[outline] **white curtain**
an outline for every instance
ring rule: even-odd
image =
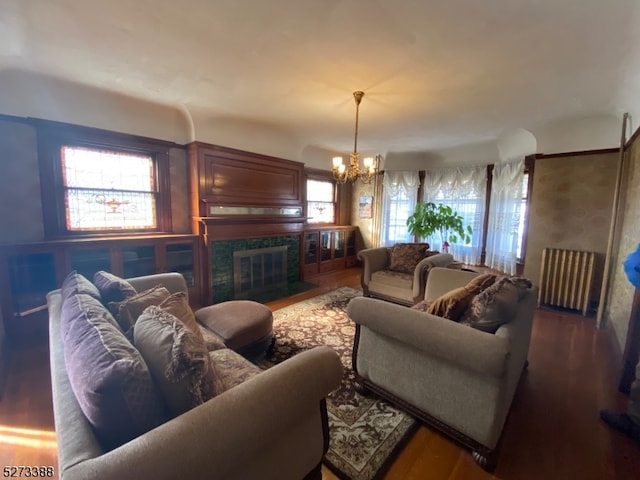
[[[414,212],[417,201],[417,194],[420,181],[418,172],[414,171],[385,171],[383,181],[383,192],[382,217],[380,237],[380,245],[391,245],[401,242],[412,242],[413,238],[409,233],[406,225],[406,221],[410,215]]]
[[[483,231],[485,211],[487,172],[487,166],[472,166],[468,167],[462,167],[430,170],[426,172],[425,183],[423,193],[423,201],[447,205],[462,216],[464,225],[471,226],[473,233],[470,244],[464,244],[460,239],[458,243],[450,245],[449,251],[457,261],[473,265],[480,264],[481,260]],[[437,235],[425,240],[432,244],[432,248],[441,250],[442,239]]]
[[[523,192],[524,158],[514,160],[494,165],[488,224],[485,265],[511,275],[516,274],[517,252],[519,239],[518,230],[520,218],[520,211],[523,206]]]

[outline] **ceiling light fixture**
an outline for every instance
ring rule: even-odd
[[[377,155],[374,157],[365,157],[363,160],[363,169],[359,165],[359,154],[357,150],[358,130],[359,106],[365,92],[357,91],[353,93],[356,104],[356,110],[355,133],[353,153],[350,154],[350,161],[347,167],[343,162],[343,158],[339,156],[333,158],[332,172],[335,179],[342,184],[348,180],[352,182],[359,178],[364,184],[369,184],[377,173],[381,155]]]

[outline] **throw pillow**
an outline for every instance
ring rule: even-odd
[[[98,288],[85,277],[75,271],[70,272],[64,280],[61,286],[61,299],[63,303],[69,297],[76,294],[87,294],[99,301],[102,299]]]
[[[120,326],[124,332],[128,332],[135,324],[138,318],[147,307],[161,304],[165,300],[172,294],[162,285],[158,285],[149,289],[131,296],[120,302],[109,302],[109,308],[114,314]]]
[[[427,312],[432,302],[428,300],[423,300],[410,307],[413,309],[423,312]]]
[[[173,294],[172,294],[158,305],[160,309],[172,314],[179,320],[193,333],[197,336],[199,340],[203,340],[203,335],[197,322],[196,321],[195,316],[188,302],[188,294],[185,292],[178,292]]]
[[[106,271],[99,271],[94,274],[93,281],[94,285],[98,288],[105,306],[112,302],[119,302],[138,293],[129,282]]]
[[[526,292],[531,286],[531,282],[527,279],[520,277],[500,277],[495,283],[473,298],[463,316],[460,323],[494,334],[500,326],[510,321],[517,314],[518,304]]]
[[[121,330],[116,320],[103,304],[92,296],[85,293],[79,293],[74,295],[70,295],[63,303],[61,309],[61,316],[68,318],[75,318],[79,316],[84,312],[89,316],[93,318],[98,318],[109,323],[119,330]],[[61,336],[63,341],[66,339],[71,322],[61,322]]]
[[[134,343],[144,358],[158,387],[162,392],[171,414],[177,416],[210,399],[215,395],[213,368],[205,344],[173,315],[157,306],[152,306],[147,308],[138,320],[134,329]]]
[[[417,265],[426,255],[429,248],[429,243],[398,243],[393,246],[390,253],[390,261],[389,270],[400,272],[400,273],[413,274]]]
[[[475,277],[471,280],[465,286],[457,288],[448,292],[434,300],[427,310],[428,313],[452,320],[458,321],[464,313],[472,299],[484,289],[495,281],[495,275],[489,274],[483,274]]]
[[[92,307],[87,309],[88,296],[76,295],[69,298],[61,315],[61,327],[68,333],[63,338],[64,354],[67,372],[72,390],[84,415],[92,426],[98,439],[105,450],[111,450],[154,428],[166,421],[165,407],[157,392],[149,371],[139,352],[133,347],[120,330],[105,319],[105,315],[96,314]]]

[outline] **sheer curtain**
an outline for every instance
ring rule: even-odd
[[[460,261],[470,265],[480,264],[481,257],[485,207],[487,172],[487,166],[472,166],[468,167],[462,167],[430,170],[426,172],[423,196],[423,201],[448,205],[463,217],[464,226],[470,225],[473,231],[471,242],[467,244],[458,243],[450,245],[449,249],[456,261]],[[441,250],[442,239],[437,234],[432,238],[425,239],[434,247]]]
[[[515,160],[494,164],[487,236],[485,265],[511,275],[516,274],[517,252],[519,239],[518,230],[520,219],[520,211],[522,207],[524,165],[524,157]]]
[[[383,180],[382,209],[382,216],[380,242],[381,246],[388,245],[392,245],[399,242],[412,242],[414,237],[409,234],[406,224],[408,217],[414,212],[417,199],[417,194],[420,181],[418,172],[412,171],[385,171]]]

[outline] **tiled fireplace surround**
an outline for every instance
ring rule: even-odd
[[[287,246],[287,280],[289,285],[300,280],[300,263],[301,235],[285,235],[256,238],[249,238],[226,240],[212,240],[209,245],[210,249],[211,268],[212,304],[234,299],[234,264],[233,253],[237,251],[249,250],[282,246]]]

